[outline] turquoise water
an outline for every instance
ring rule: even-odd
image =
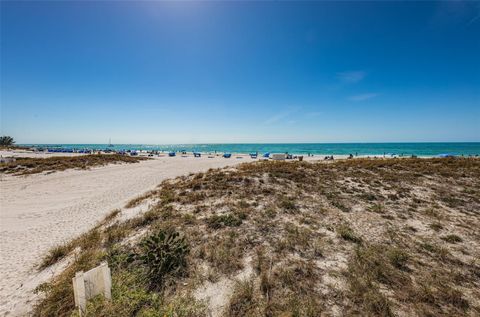
[[[261,153],[268,152],[274,153],[313,154],[346,155],[350,154],[367,155],[376,155],[391,154],[404,155],[433,156],[441,154],[466,155],[480,155],[480,142],[472,142],[468,143],[325,143],[259,144],[181,144],[159,145],[129,144],[117,144],[109,148],[107,144],[51,144],[45,145],[37,144],[32,146],[50,148],[59,147],[67,149],[88,149],[99,150],[103,149],[122,150],[145,150],[149,151],[153,150],[164,151],[184,151],[191,152],[195,151],[207,153],[219,152],[246,153],[257,152]]]

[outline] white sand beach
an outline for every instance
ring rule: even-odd
[[[35,267],[50,248],[76,237],[91,228],[107,214],[114,209],[123,207],[127,201],[156,186],[165,179],[215,168],[233,165],[252,160],[246,157],[242,159],[225,159],[221,157],[209,158],[205,156],[198,158],[177,156],[177,157],[158,157],[154,159],[133,164],[111,165],[89,170],[70,170],[48,174],[38,174],[26,176],[1,175],[0,188],[0,223],[0,282],[0,316],[24,316],[29,310],[35,297],[32,292],[34,288],[52,276],[52,270],[38,273]],[[41,157],[45,154],[1,152],[2,156],[26,156]]]
[[[396,316],[435,316],[480,317],[480,41],[480,1],[293,1],[0,1],[0,317],[93,317]]]

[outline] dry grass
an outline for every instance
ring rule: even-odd
[[[71,244],[62,244],[50,249],[46,256],[44,257],[38,267],[39,269],[43,269],[52,265],[56,263],[68,255],[72,250],[73,249]]]
[[[65,157],[33,158],[16,158],[16,161],[7,163],[0,163],[0,173],[3,173],[17,175],[24,175],[48,172],[63,171],[69,169],[86,169],[110,164],[127,163],[135,163],[148,158],[140,157],[133,157],[114,154],[109,155],[94,154],[96,155],[84,155]]]
[[[236,281],[236,275],[250,268],[251,274],[234,283],[221,316],[345,316],[357,315],[380,316],[480,316],[480,213],[480,159],[411,159],[367,160],[345,160],[329,164],[300,162],[264,162],[245,164],[233,169],[212,170],[163,182],[159,187],[132,202],[133,206],[147,199],[155,202],[146,213],[125,222],[118,222],[114,216],[84,236],[52,253],[46,266],[76,249],[80,249],[78,257],[63,274],[40,289],[46,294],[35,310],[35,316],[68,316],[73,310],[71,278],[76,270],[90,268],[105,259],[111,264],[114,282],[112,302],[96,300],[89,304],[94,316],[158,316],[208,316],[209,304],[196,301],[193,295],[201,285],[225,280]],[[174,229],[186,237],[190,247],[185,274],[175,277],[161,290],[151,288],[143,265],[129,262],[130,255],[138,249],[143,236],[151,232]]]
[[[255,293],[255,284],[253,280],[245,280],[241,281],[237,281],[235,286],[234,291],[227,309],[225,315],[229,317],[258,316],[257,305],[256,301],[257,296]]]
[[[354,232],[349,226],[345,225],[342,225],[337,228],[337,232],[338,234],[342,239],[356,243],[361,243],[362,241],[362,239],[354,233]]]

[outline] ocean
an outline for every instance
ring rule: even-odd
[[[294,143],[250,144],[178,144],[158,145],[136,144],[116,144],[111,147],[106,144],[23,144],[26,146],[33,146],[47,148],[82,149],[103,150],[101,149],[122,150],[144,150],[149,151],[154,150],[166,152],[173,151],[179,151],[211,153],[217,152],[222,153],[228,152],[233,153],[249,153],[256,152],[263,153],[268,152],[272,153],[311,154],[340,155],[391,155],[393,154],[407,156],[413,155],[422,156],[434,156],[442,154],[462,155],[466,156],[475,155],[480,155],[480,142],[456,143],[441,143],[436,143]]]

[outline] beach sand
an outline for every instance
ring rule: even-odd
[[[202,154],[202,158],[194,158],[191,153],[187,155],[178,154],[174,157],[169,157],[164,154],[159,157],[133,164],[110,165],[86,170],[71,170],[46,174],[37,174],[25,176],[0,175],[0,281],[0,316],[23,316],[29,312],[36,298],[33,291],[38,285],[49,280],[53,276],[61,271],[69,263],[65,261],[39,272],[36,268],[43,256],[53,247],[69,241],[92,228],[112,210],[123,207],[130,200],[155,187],[166,179],[198,172],[254,161],[246,154],[233,154],[229,160],[217,155]],[[0,151],[0,157],[26,157],[43,158],[57,156],[73,156],[86,154],[33,152],[24,150]],[[323,160],[324,155],[316,155],[312,157],[304,156],[304,161]],[[335,158],[346,158],[345,155],[336,155]]]
[[[127,201],[153,188],[166,179],[214,168],[229,166],[252,160],[246,156],[241,159],[236,158],[226,159],[219,157],[209,158],[205,154],[202,158],[184,157],[158,157],[154,159],[133,164],[112,165],[86,170],[70,170],[48,174],[38,174],[26,176],[1,175],[0,186],[0,253],[0,282],[0,316],[25,316],[32,307],[35,297],[32,292],[35,287],[51,278],[55,270],[59,271],[63,267],[48,268],[42,272],[37,272],[36,266],[49,249],[74,238],[90,229],[112,210],[123,207]],[[27,156],[36,157],[53,156],[50,154],[36,154],[24,152],[4,152],[0,153],[3,157],[10,156]]]

